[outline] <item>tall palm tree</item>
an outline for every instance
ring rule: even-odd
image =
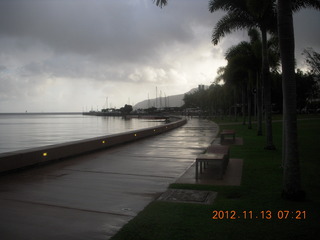
[[[242,101],[243,125],[245,124],[246,120],[246,112],[248,112],[249,122],[249,129],[251,122],[251,108],[246,111],[245,107],[247,98],[248,102],[248,109],[251,104],[251,96],[247,92],[251,92],[252,82],[252,76],[251,72],[255,70],[255,64],[256,60],[254,60],[255,57],[252,51],[251,46],[249,42],[244,41],[228,49],[225,55],[228,63],[225,69],[224,76],[224,80],[228,82],[233,82],[233,85],[236,85],[238,89],[241,89]]]
[[[276,14],[273,1],[267,0],[258,1],[254,0],[209,0],[209,11],[212,12],[219,10],[226,11],[226,15],[219,20],[213,32],[212,41],[214,44],[218,44],[220,38],[226,36],[224,35],[230,33],[234,30],[243,29],[250,29],[256,27],[260,28],[262,39],[262,72],[261,79],[264,91],[266,116],[266,132],[267,140],[266,149],[275,149],[273,142],[272,131],[271,106],[271,87],[269,79],[269,65],[267,51],[267,32],[276,32]],[[262,135],[262,129],[261,125],[262,117],[262,112],[261,85],[259,85],[258,94],[258,101],[259,109],[258,113],[259,117],[258,126],[258,135]]]
[[[226,69],[229,72],[233,72],[233,79],[241,75],[241,72],[246,72],[245,77],[247,80],[243,85],[248,89],[242,88],[248,92],[242,96],[248,95],[246,97],[249,102],[248,102],[248,113],[251,113],[251,109],[249,109],[251,105],[251,99],[252,87],[255,81],[258,82],[260,81],[254,76],[259,76],[259,72],[261,72],[261,66],[256,64],[257,62],[261,62],[261,37],[256,28],[249,30],[248,34],[250,37],[250,42],[243,41],[236,45],[229,48],[226,53],[226,59],[228,62]],[[275,70],[279,64],[279,59],[277,38],[273,36],[267,41],[268,49],[268,57],[270,60],[270,67]],[[249,122],[249,129],[251,127]],[[250,114],[249,115],[249,120],[250,122]]]
[[[241,29],[249,29],[255,26],[261,30],[262,38],[262,84],[263,82],[265,100],[267,141],[266,149],[274,149],[272,135],[271,102],[271,86],[269,78],[269,65],[267,51],[267,32],[276,32],[276,0],[260,0],[262,1],[254,0],[210,0],[209,5],[209,10],[213,12],[218,10],[222,10],[228,13],[218,21],[213,33],[212,38],[213,43],[217,44],[220,38],[234,30]],[[308,7],[318,8],[319,4],[319,0],[292,0],[291,8],[293,12],[299,11],[300,9]],[[260,135],[259,130],[258,133]]]
[[[278,26],[280,50],[281,55],[283,83],[283,97],[284,135],[285,139],[283,147],[285,149],[284,160],[283,196],[290,199],[299,199],[303,198],[303,191],[301,191],[300,176],[297,136],[296,107],[296,91],[295,93],[296,85],[294,78],[294,37],[292,13],[300,10],[300,9],[309,7],[320,10],[320,0],[278,0],[278,5],[275,4],[276,0],[268,0],[276,10],[277,8],[278,18]],[[229,17],[230,26],[226,25],[225,26],[226,31],[222,32],[218,39],[224,36],[225,32],[230,34],[231,30],[247,28],[246,23],[251,23],[244,17],[241,24],[241,17],[239,17],[235,9],[239,6],[240,13],[243,8],[243,1],[237,0],[211,0],[210,3],[215,3],[217,10],[234,11],[235,15],[234,17],[231,15],[226,18],[227,21]],[[260,4],[261,9],[264,10],[266,5],[266,1],[248,0],[248,2]],[[165,0],[156,0],[159,2],[164,5],[168,2]],[[230,21],[233,19],[238,21]],[[215,11],[215,8],[211,9]]]
[[[226,55],[226,59],[228,62],[224,74],[224,79],[228,88],[232,88],[234,93],[234,111],[235,117],[237,120],[239,102],[241,101],[242,109],[243,120],[243,124],[245,124],[246,116],[245,104],[246,94],[246,88],[248,80],[247,67],[243,62],[247,61],[246,55],[240,53],[241,48],[245,46],[244,42],[240,44],[229,49],[229,51]],[[238,51],[238,53],[233,53]]]
[[[283,128],[284,136],[283,146],[284,152],[283,156],[284,160],[283,189],[282,197],[293,200],[304,200],[305,194],[301,187],[300,173],[297,134],[296,98],[296,83],[295,78],[294,33],[292,12],[307,7],[312,7],[319,10],[320,8],[320,1],[318,0],[303,1],[285,0],[278,0],[278,4],[277,8],[278,14],[278,29],[280,50],[282,67],[283,102]]]
[[[231,106],[234,102],[234,94],[231,94],[233,91],[229,85],[228,87],[228,82],[225,81],[228,70],[227,67],[220,67],[217,71],[218,76],[215,79],[213,86],[216,92],[212,92],[216,95],[215,96],[213,100],[214,102],[218,107],[216,110],[218,114],[222,116],[226,115],[227,112],[231,113]],[[225,82],[222,85],[221,82]]]

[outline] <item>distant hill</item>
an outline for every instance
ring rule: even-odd
[[[166,98],[162,97],[163,98],[157,98],[157,102],[155,98],[154,99],[144,100],[138,103],[133,106],[133,109],[145,109],[153,107],[161,108],[166,107],[180,107],[184,104],[183,97],[184,99],[184,94],[178,94],[180,95],[167,96]]]
[[[183,99],[185,94],[180,94],[176,95],[168,96],[165,98],[166,97],[157,98],[157,102],[155,98],[147,100],[144,100],[134,105],[133,108],[134,110],[139,109],[145,109],[153,107],[161,108],[168,107],[181,107],[184,103]],[[190,93],[195,91],[199,89],[197,88],[195,88],[193,89],[186,93]]]

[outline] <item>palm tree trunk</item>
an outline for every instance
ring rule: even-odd
[[[257,109],[257,124],[257,134],[258,136],[262,136],[262,127],[263,109],[262,86],[262,78],[257,75]]]
[[[252,90],[252,86],[253,76],[252,71],[250,71],[248,72],[248,76],[247,93],[247,98],[248,110],[247,108],[248,114],[248,129],[252,129],[252,94],[253,96]]]
[[[234,89],[234,120],[236,123],[238,118],[237,115],[237,92],[235,88]]]
[[[252,121],[251,116],[252,116],[251,112],[252,112],[251,108],[252,102],[252,91],[250,81],[247,87],[247,96],[248,112],[248,129],[252,129]]]
[[[245,99],[246,99],[247,85],[246,83],[243,79],[242,88],[242,114],[243,120],[242,125],[245,125],[246,123],[246,111],[245,106],[246,108],[245,104],[246,106]]]
[[[283,101],[284,117],[284,125],[285,145],[284,147],[285,151],[284,158],[283,191],[282,196],[287,199],[296,200],[303,200],[305,197],[305,193],[301,189],[300,171],[299,160],[297,134],[296,98],[296,85],[294,67],[294,36],[291,0],[278,0],[278,22],[279,40],[282,68]]]
[[[272,119],[271,98],[271,86],[269,76],[269,67],[267,49],[267,32],[265,28],[261,26],[262,40],[262,81],[264,85],[264,97],[265,111],[266,133],[266,145],[265,149],[270,150],[274,150],[275,148],[274,144],[273,144],[272,123]]]

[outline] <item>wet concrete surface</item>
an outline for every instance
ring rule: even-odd
[[[174,182],[189,169],[194,162],[197,155],[203,152],[216,136],[219,127],[210,121],[193,118],[185,125],[169,132],[132,143],[89,154],[76,157],[42,166],[36,167],[10,174],[0,176],[0,233],[1,239],[108,239],[112,236],[148,204],[166,191],[169,184]]]

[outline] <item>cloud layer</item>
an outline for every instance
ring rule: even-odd
[[[155,6],[151,0],[23,0],[9,0],[0,2],[0,112],[39,111],[78,111],[104,107],[106,97],[108,97],[108,105],[120,107],[127,103],[133,104],[147,98],[155,96],[156,85],[163,95],[170,95],[183,93],[200,84],[209,84],[214,80],[217,68],[225,64],[223,56],[226,49],[247,37],[245,32],[237,32],[228,36],[217,46],[213,46],[210,41],[212,29],[223,13],[209,14],[207,0],[180,0],[170,1],[168,6],[162,9]],[[297,45],[299,49],[309,46],[319,49],[319,32],[312,28],[313,21],[319,20],[319,13],[311,11],[310,15],[301,13],[297,18]]]

